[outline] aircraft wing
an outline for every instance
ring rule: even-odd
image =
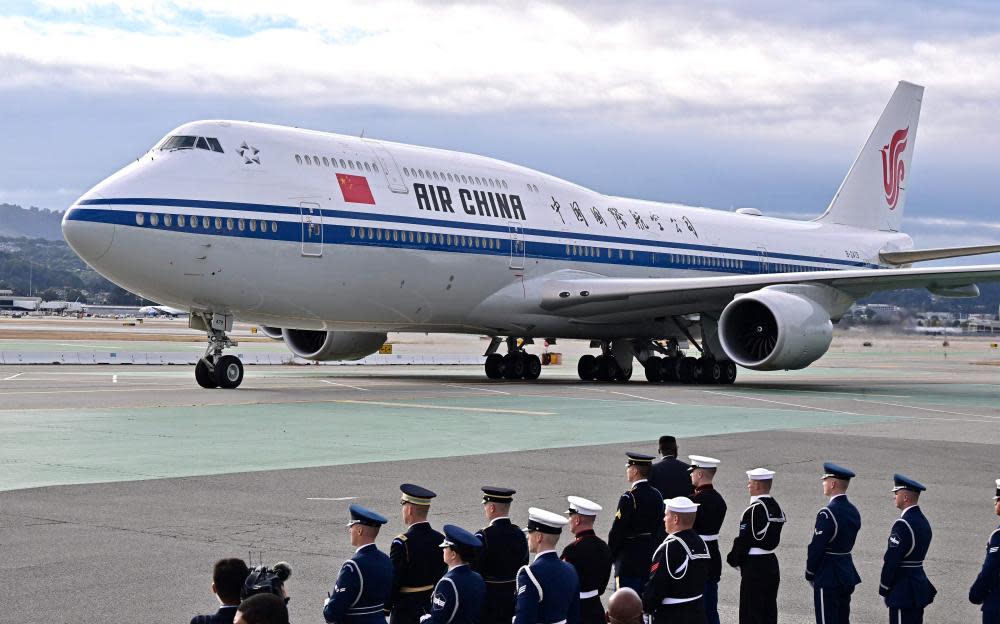
[[[934,292],[963,296],[979,294],[974,285],[978,282],[1000,281],[1000,265],[888,269],[865,269],[708,277],[676,278],[611,278],[575,273],[564,276],[552,275],[540,283],[541,307],[549,312],[579,318],[658,308],[662,308],[675,315],[722,308],[737,295],[769,286],[787,284],[822,284],[836,288],[857,299],[878,291],[914,288],[926,288]]]
[[[1000,244],[992,245],[919,249],[914,249],[902,251],[884,251],[880,253],[880,259],[886,263],[900,265],[926,261],[995,253],[1000,253]]]

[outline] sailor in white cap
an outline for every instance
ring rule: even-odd
[[[982,568],[969,593],[969,598],[972,603],[982,605],[983,624],[1000,624],[1000,526],[990,536],[987,546],[986,557]],[[994,510],[996,515],[1000,516],[1000,479],[997,479],[994,500]]]
[[[665,501],[664,525],[668,535],[654,553],[649,579],[642,597],[645,612],[652,615],[652,624],[701,624],[705,623],[704,590],[708,578],[711,555],[705,542],[693,529],[700,506],[686,497],[676,497]]]
[[[568,496],[568,504],[569,527],[576,539],[564,548],[561,556],[562,560],[570,564],[576,569],[580,582],[580,604],[581,624],[606,624],[605,613],[601,599],[610,579],[612,563],[609,546],[594,533],[594,523],[598,512],[602,510],[601,506],[587,499],[576,496]]]
[[[529,551],[535,555],[534,562],[518,570],[515,610],[513,624],[579,624],[580,612],[580,588],[578,576],[573,566],[560,560],[555,550],[562,528],[569,523],[566,518],[556,513],[533,507],[529,509],[529,521],[525,530],[528,535]]]
[[[691,500],[699,505],[694,527],[695,531],[707,544],[711,557],[708,580],[705,587],[705,608],[707,624],[719,624],[718,605],[718,586],[721,579],[722,563],[719,545],[719,535],[727,510],[727,506],[722,496],[713,486],[713,480],[721,460],[699,455],[689,455],[690,467],[690,478],[694,491]]]
[[[728,564],[741,569],[740,603],[740,622],[752,622],[764,624],[777,624],[777,595],[779,584],[779,566],[774,552],[780,541],[780,534],[786,518],[778,503],[770,494],[775,472],[765,468],[757,468],[746,472],[751,503],[743,512],[740,523],[739,532],[727,557]]]

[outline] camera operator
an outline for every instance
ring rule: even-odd
[[[242,559],[234,558],[220,559],[214,564],[212,579],[212,590],[221,605],[218,611],[211,615],[198,615],[192,618],[191,624],[232,624],[235,614],[240,603],[242,589],[249,572],[247,565]]]

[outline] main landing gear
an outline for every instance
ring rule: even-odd
[[[581,380],[591,381],[595,380],[605,382],[626,382],[631,379],[633,371],[631,367],[622,367],[615,356],[610,354],[603,354],[596,356],[588,354],[581,357],[578,362],[577,371]]]
[[[737,375],[737,365],[731,361],[719,361],[711,357],[672,356],[668,357],[650,356],[644,364],[646,380],[652,383],[717,384],[733,384]]]
[[[536,355],[527,353],[524,349],[525,344],[531,344],[531,339],[521,340],[511,337],[506,340],[508,354],[502,355],[496,352],[501,342],[501,338],[495,338],[487,351],[487,358],[485,364],[485,370],[487,377],[491,379],[526,380],[535,380],[539,378],[542,366],[540,358]]]
[[[242,383],[244,375],[244,366],[240,359],[233,355],[223,355],[223,349],[230,347],[235,347],[238,343],[227,336],[226,331],[232,331],[232,317],[219,315],[192,315],[190,325],[194,327],[203,329],[207,332],[208,344],[204,355],[197,363],[195,369],[195,379],[202,388],[214,388],[235,389]]]
[[[715,359],[688,333],[686,337],[703,355],[697,358],[686,356],[679,350],[677,340],[671,339],[665,343],[638,340],[594,341],[591,346],[601,346],[601,355],[584,355],[579,360],[577,369],[580,380],[608,382],[628,382],[632,375],[632,368],[624,366],[623,362],[630,364],[636,359],[642,363],[646,379],[651,383],[718,384],[733,384],[737,375],[737,367],[732,361]]]

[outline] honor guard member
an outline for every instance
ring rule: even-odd
[[[892,624],[918,624],[923,621],[923,609],[933,601],[936,591],[924,572],[923,563],[932,538],[931,526],[918,506],[919,492],[926,491],[925,486],[900,474],[894,474],[894,495],[896,508],[902,510],[901,516],[892,525],[880,578],[879,594],[883,596],[888,607]]]
[[[727,557],[730,566],[739,568],[741,572],[739,624],[775,624],[777,620],[777,596],[780,578],[777,558],[774,552],[780,541],[781,531],[787,519],[777,502],[770,494],[775,472],[764,468],[757,468],[746,472],[751,503],[744,511],[740,521],[739,532]]]
[[[693,529],[697,514],[700,514],[699,506],[686,497],[677,497],[666,501],[664,524],[668,536],[656,550],[652,559],[649,580],[643,594],[644,611],[652,615],[652,624],[702,624],[706,621],[703,592],[708,579],[711,555],[705,542]]]
[[[816,624],[847,624],[850,620],[850,605],[852,593],[861,580],[854,565],[851,553],[861,526],[861,519],[858,510],[848,499],[846,493],[850,480],[856,475],[853,471],[833,463],[828,462],[823,464],[822,488],[829,501],[817,514],[813,537],[808,547],[805,577],[813,586]]]
[[[678,445],[674,436],[660,436],[658,447],[662,459],[653,464],[649,477],[650,484],[661,493],[662,498],[667,499],[679,496],[690,496],[693,492],[689,474],[689,465],[678,459]]]
[[[988,541],[986,556],[982,569],[976,579],[969,592],[969,598],[972,603],[982,605],[983,624],[1000,624],[1000,526],[991,535]],[[997,479],[994,501],[994,512],[1000,517],[1000,479]]]
[[[721,462],[717,459],[698,455],[688,455],[691,462],[690,473],[690,481],[695,490],[690,500],[699,505],[693,528],[706,544],[711,556],[708,576],[704,592],[706,620],[708,624],[719,624],[718,607],[718,586],[721,579],[722,562],[719,544],[719,533],[725,518],[727,506],[722,496],[713,488],[713,480],[718,467]]]
[[[427,520],[431,502],[436,495],[433,491],[416,485],[405,483],[400,486],[403,521],[408,525],[407,531],[394,539],[391,544],[390,555],[395,571],[393,591],[386,611],[390,613],[389,624],[418,624],[421,616],[430,612],[430,600],[434,586],[447,570],[439,549],[445,536],[433,529]]]
[[[511,522],[509,515],[513,496],[516,493],[514,489],[484,485],[482,502],[485,516],[490,523],[475,534],[484,542],[480,554],[472,565],[482,575],[486,585],[486,595],[479,624],[510,624],[513,617],[516,591],[516,576],[519,569],[529,562],[528,543],[521,528]]]
[[[563,516],[537,508],[529,508],[529,519],[527,528],[529,551],[535,554],[535,560],[529,565],[523,566],[517,573],[516,603],[513,624],[580,624],[580,587],[577,574],[573,566],[560,560],[555,550],[562,528],[569,522]]]
[[[349,508],[351,520],[348,526],[351,545],[357,547],[354,556],[343,564],[336,582],[324,606],[323,615],[326,622],[334,624],[385,624],[384,608],[393,584],[393,566],[388,556],[378,550],[374,542],[381,526],[388,522],[383,516],[353,503]]]
[[[627,458],[626,476],[632,487],[620,497],[608,540],[614,564],[616,579],[616,588],[630,587],[640,594],[648,576],[650,558],[663,537],[663,523],[664,505],[662,495],[647,481],[652,465],[653,456],[628,451]]]
[[[469,567],[468,562],[473,560],[482,545],[480,538],[457,526],[445,524],[443,528],[445,538],[441,544],[443,560],[448,567],[448,571],[435,586],[431,602],[432,606],[430,614],[422,616],[420,621],[429,624],[476,624],[479,620],[486,590],[484,581],[480,575]]]
[[[580,612],[581,624],[605,624],[605,613],[601,600],[601,596],[607,587],[610,578],[612,565],[610,549],[604,541],[596,535],[593,528],[597,513],[602,510],[601,506],[585,498],[568,496],[568,504],[569,527],[576,539],[563,549],[561,559],[574,567],[578,575],[580,584]]]

